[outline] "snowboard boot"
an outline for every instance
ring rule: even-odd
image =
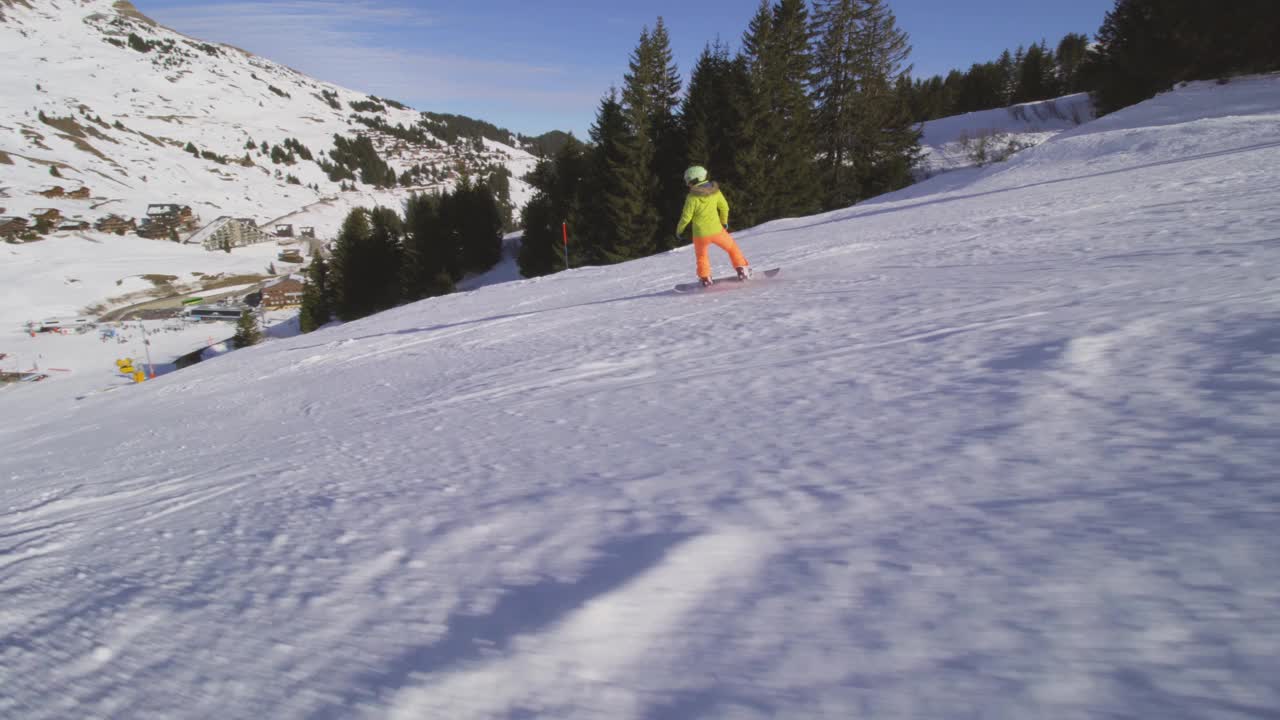
[[[749,266],[736,267],[737,275],[737,279],[740,281],[747,281],[751,279],[752,274]]]

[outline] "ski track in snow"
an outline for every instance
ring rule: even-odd
[[[1280,704],[1280,562],[1277,422],[1280,418],[1280,79],[1192,86],[1076,129],[999,167],[954,173],[857,208],[773,223],[738,235],[753,262],[784,267],[779,278],[712,295],[675,295],[669,288],[693,274],[687,249],[610,268],[587,268],[418,303],[357,322],[236,352],[133,389],[38,407],[16,392],[0,399],[6,418],[39,418],[0,427],[0,628],[0,717],[907,718],[1273,717]]]

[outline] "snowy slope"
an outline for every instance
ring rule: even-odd
[[[398,207],[408,190],[343,193],[315,162],[276,163],[260,149],[264,142],[274,147],[294,138],[319,158],[333,147],[335,134],[350,138],[369,129],[353,120],[353,103],[371,103],[371,96],[310,78],[273,62],[230,47],[187,37],[153,23],[127,4],[103,0],[40,0],[5,4],[0,30],[0,131],[0,215],[24,215],[36,208],[55,206],[64,213],[92,220],[113,213],[139,218],[149,203],[188,203],[206,223],[222,215],[250,217],[263,224],[283,218],[332,237],[347,211],[364,203]],[[528,188],[520,179],[537,161],[527,151],[485,140],[483,153],[471,153],[461,146],[432,149],[410,146],[384,134],[372,133],[381,155],[398,173],[420,163],[451,171],[464,159],[476,168],[494,162],[511,168],[513,202],[527,200]],[[423,117],[415,110],[378,101],[379,109],[361,109],[360,114],[412,129]],[[92,199],[52,201],[35,193],[53,184],[68,190],[87,185]],[[195,157],[185,150],[188,143],[231,162]],[[131,34],[149,45],[144,53],[128,45]],[[450,187],[456,176],[418,191]],[[237,164],[248,153],[251,166]],[[285,182],[291,174],[302,184]]]
[[[1039,145],[1065,130],[1069,130],[1093,119],[1094,113],[1091,101],[1085,92],[1049,100],[1017,104],[1010,107],[962,114],[923,123],[921,143],[923,154],[919,172],[926,177],[947,171],[999,162],[1018,151]]]
[[[688,249],[614,267],[590,268],[433,299],[316,333],[234,353],[146,384],[73,403],[0,396],[0,593],[0,715],[5,717],[788,718],[1268,717],[1280,703],[1280,547],[1277,543],[1280,389],[1280,77],[1191,86],[1057,136],[997,167],[952,173],[851,210],[769,224],[739,237],[756,266],[783,265],[779,279],[691,297],[669,292],[694,272]]]

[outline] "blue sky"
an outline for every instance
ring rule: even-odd
[[[629,56],[642,29],[662,16],[669,30],[676,61],[684,78],[704,45],[719,37],[735,49],[759,0],[654,0],[646,3],[577,1],[548,3],[523,0],[482,0],[470,3],[393,0],[286,0],[278,3],[237,0],[138,0],[134,5],[163,24],[198,38],[232,44],[326,81],[406,103],[418,109],[465,114],[529,135],[562,128],[585,138],[599,100],[611,86],[621,84]],[[889,0],[901,27],[910,34],[916,76],[928,76],[995,58],[1004,49],[1045,39],[1052,47],[1066,32],[1095,33],[1114,0],[1039,1],[1033,0]]]

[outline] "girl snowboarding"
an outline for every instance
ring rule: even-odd
[[[711,263],[708,254],[709,245],[714,243],[728,253],[740,280],[748,280],[751,275],[749,264],[727,229],[729,206],[717,183],[708,181],[706,169],[700,166],[692,166],[684,173],[684,180],[690,188],[676,232],[677,238],[681,236],[686,227],[692,224],[693,245],[695,250],[697,275],[704,286],[712,285]]]

